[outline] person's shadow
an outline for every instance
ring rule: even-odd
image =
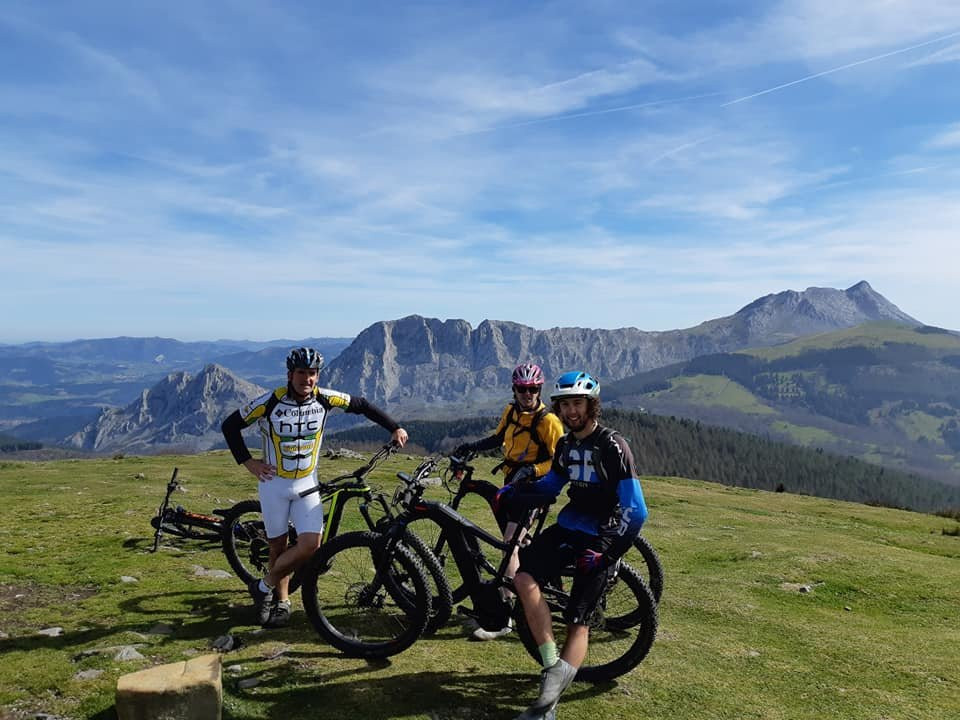
[[[368,673],[381,669],[384,663],[376,663],[368,667],[316,674],[305,668],[285,668],[273,678],[259,684],[251,698],[264,698],[264,714],[269,717],[292,717],[309,707],[311,720],[341,720],[345,718],[362,718],[366,720],[388,720],[392,718],[423,716],[437,720],[466,720],[475,719],[508,720],[523,711],[535,699],[539,685],[539,677],[533,665],[531,673],[495,673],[479,674],[474,671],[450,670],[414,672],[386,677],[370,677]],[[593,685],[575,684],[564,693],[564,700],[585,699],[606,692],[616,684],[611,683]],[[263,693],[272,686],[278,691],[275,695]]]

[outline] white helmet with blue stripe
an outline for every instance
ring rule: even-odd
[[[550,397],[553,401],[565,398],[578,397],[599,398],[600,383],[588,373],[583,371],[572,371],[562,374],[556,381],[553,392]]]

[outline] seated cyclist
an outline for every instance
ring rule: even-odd
[[[561,421],[541,400],[540,393],[544,378],[541,368],[536,363],[519,364],[512,373],[513,401],[505,407],[498,425],[493,434],[479,441],[458,446],[452,453],[459,458],[468,454],[502,447],[504,459],[493,471],[502,471],[505,485],[517,482],[530,482],[544,475],[549,471],[555,447],[563,432]],[[503,533],[504,540],[509,542],[516,532],[520,518],[504,510],[497,512],[497,519]],[[478,627],[473,634],[474,639],[485,640],[499,638],[511,631],[509,618],[505,627],[492,629]],[[515,552],[507,567],[507,577],[513,577],[518,567],[518,560]],[[489,486],[492,495],[495,486]]]
[[[560,695],[573,680],[586,655],[589,636],[588,618],[617,569],[619,559],[634,542],[648,513],[629,446],[617,432],[599,424],[599,383],[586,372],[569,372],[560,376],[551,395],[554,410],[569,430],[558,442],[550,472],[537,482],[522,486],[508,486],[498,491],[497,501],[516,507],[540,503],[545,498],[555,498],[567,484],[569,501],[559,514],[556,523],[544,531],[519,552],[520,565],[514,583],[531,632],[539,647],[543,666],[539,697],[516,720],[536,720],[554,718]],[[558,655],[550,613],[539,587],[572,563],[576,569],[564,618],[567,624],[567,639]]]
[[[248,588],[255,604],[260,624],[266,627],[280,627],[289,623],[290,609],[288,594],[289,575],[307,561],[319,547],[323,526],[323,506],[318,492],[302,497],[298,493],[317,486],[316,467],[325,424],[329,412],[334,409],[363,415],[391,433],[391,439],[402,447],[408,438],[407,432],[384,412],[363,398],[317,386],[319,371],[323,364],[323,356],[314,349],[301,347],[291,351],[286,359],[288,384],[265,394],[228,416],[222,424],[222,431],[234,459],[258,479],[258,490],[265,529],[269,544],[269,570],[262,580],[254,580]],[[260,426],[263,460],[253,459],[242,437],[242,430],[256,422]],[[297,532],[297,543],[287,549],[288,525],[291,521]]]

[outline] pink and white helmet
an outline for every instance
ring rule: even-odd
[[[524,387],[528,386],[542,386],[544,382],[544,376],[542,370],[538,365],[531,363],[517,365],[512,374],[512,385]]]

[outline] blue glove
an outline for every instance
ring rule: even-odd
[[[500,511],[501,504],[508,503],[514,494],[515,488],[514,484],[508,484],[497,491],[493,498],[492,507],[495,514]]]
[[[608,566],[608,560],[604,554],[590,549],[586,549],[577,557],[576,564],[577,571],[582,574],[591,574]]]

